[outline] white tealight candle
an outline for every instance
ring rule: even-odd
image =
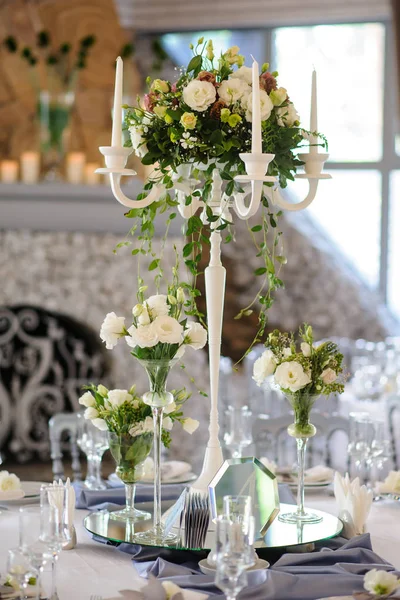
[[[259,74],[258,62],[253,59],[252,72],[252,137],[251,152],[261,154],[262,152],[261,118],[261,116]]]
[[[67,181],[73,184],[77,184],[82,183],[83,179],[85,160],[85,154],[81,152],[74,152],[67,155],[66,169]]]
[[[12,160],[4,160],[1,164],[1,181],[4,183],[14,183],[17,181],[18,173],[18,161]]]
[[[317,120],[318,120],[317,113],[317,77],[315,68],[312,73],[311,99],[310,120],[310,131],[314,132],[318,131],[318,127]],[[310,153],[314,154],[318,153],[318,146],[311,145],[310,148]],[[316,136],[311,136],[310,140],[311,144],[316,144],[318,140]]]
[[[85,174],[85,183],[88,185],[98,185],[100,182],[100,176],[99,174],[95,172],[98,167],[99,169],[99,164],[97,163],[87,163],[84,170]]]
[[[39,178],[40,168],[40,156],[38,152],[29,151],[22,153],[20,161],[21,169],[21,178],[24,183],[28,184],[32,184],[37,183]]]
[[[116,70],[115,83],[114,98],[113,113],[112,136],[111,146],[122,147],[122,102],[123,80],[123,62],[120,56],[116,61]]]

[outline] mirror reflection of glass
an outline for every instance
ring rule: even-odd
[[[243,450],[252,443],[252,413],[247,406],[239,407],[228,406],[228,408],[225,413],[225,417],[226,429],[224,435],[225,446],[229,449],[233,458],[242,458]]]

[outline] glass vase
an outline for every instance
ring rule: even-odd
[[[126,505],[124,509],[116,511],[110,512],[110,518],[115,519],[133,522],[147,520],[151,518],[151,513],[136,509],[134,505],[136,482],[143,478],[144,462],[150,452],[153,441],[153,434],[145,434],[133,437],[129,433],[119,434],[112,432],[108,432],[110,451],[116,463],[116,474],[123,482],[125,486],[126,500]]]
[[[311,395],[300,391],[286,396],[294,411],[294,422],[288,428],[288,434],[292,437],[296,439],[297,449],[297,509],[292,512],[278,515],[279,520],[286,523],[297,524],[301,523],[308,524],[319,523],[323,518],[311,512],[306,512],[304,505],[304,487],[305,461],[307,444],[308,440],[316,434],[316,428],[310,421],[310,415],[312,407],[319,396]]]
[[[140,364],[145,368],[148,376],[150,387],[150,391],[144,394],[143,401],[152,408],[153,420],[154,442],[154,504],[153,527],[149,530],[138,534],[134,537],[138,542],[142,541],[146,543],[155,545],[174,544],[178,540],[177,536],[172,533],[166,534],[164,528],[161,517],[161,442],[163,414],[165,407],[174,401],[173,395],[166,390],[167,379],[171,369],[177,361],[177,359],[164,359],[160,360],[139,360]]]
[[[62,172],[62,166],[68,142],[70,119],[74,101],[74,92],[70,91],[40,91],[38,111],[40,130],[40,141],[42,160],[43,178],[48,181],[58,181],[63,179]]]

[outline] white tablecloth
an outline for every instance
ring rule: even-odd
[[[97,594],[105,600],[134,600],[138,594],[123,592],[123,590],[139,590],[146,582],[137,575],[130,556],[110,547],[93,541],[81,524],[87,511],[78,510],[76,514],[76,522],[78,545],[74,550],[62,552],[58,564],[58,587],[60,600],[89,600],[91,595]],[[374,550],[400,570],[400,503],[381,502],[373,506],[368,523],[368,529],[371,533]],[[4,572],[8,549],[18,544],[18,514],[11,511],[0,515],[0,571]],[[336,514],[335,502],[334,498],[322,494],[306,496],[306,505]]]

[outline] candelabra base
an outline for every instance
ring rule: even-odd
[[[204,459],[202,471],[198,479],[191,486],[192,490],[198,492],[208,494],[208,488],[210,483],[222,465],[224,460],[221,447],[219,446],[211,447],[207,446]]]

